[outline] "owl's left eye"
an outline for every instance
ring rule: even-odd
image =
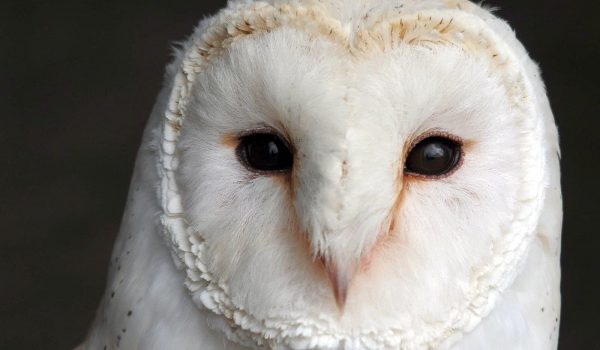
[[[241,136],[239,145],[237,149],[238,157],[243,164],[251,170],[262,172],[280,172],[290,170],[293,163],[293,158],[292,153],[284,140],[276,134],[272,133],[264,132]]]

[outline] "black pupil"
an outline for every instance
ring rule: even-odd
[[[459,144],[449,139],[441,137],[430,137],[418,143],[411,151],[407,157],[405,167],[408,172],[423,175],[436,176],[443,175],[451,171],[458,163],[461,153]]]
[[[292,155],[289,149],[281,138],[274,134],[264,133],[259,133],[242,137],[238,150],[240,158],[250,168],[254,170],[265,171],[278,171],[287,170],[292,167]]]

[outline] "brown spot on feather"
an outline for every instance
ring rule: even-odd
[[[399,168],[398,170],[395,183],[397,194],[396,199],[380,232],[374,244],[361,259],[358,271],[365,272],[368,270],[374,256],[380,251],[386,248],[393,239],[397,230],[398,226],[397,222],[402,205],[405,199],[407,188],[404,183],[403,171]],[[404,151],[403,155],[407,153]]]
[[[226,134],[221,137],[221,144],[229,148],[235,148],[238,146],[239,142],[239,138],[235,135],[230,134]]]
[[[538,232],[536,236],[536,237],[540,243],[543,249],[546,254],[550,254],[550,243],[547,236],[542,233],[543,232]]]

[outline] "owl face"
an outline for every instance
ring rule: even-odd
[[[528,103],[528,86],[519,68],[501,45],[489,50],[478,47],[470,36],[475,19],[434,12],[431,17],[387,15],[374,27],[351,29],[332,19],[315,19],[315,12],[297,11],[295,23],[291,16],[271,28],[224,38],[218,52],[196,43],[190,47],[181,67],[182,88],[174,91],[162,136],[174,151],[167,151],[163,181],[163,200],[166,208],[163,223],[188,274],[187,284],[199,306],[208,310],[212,325],[243,344],[276,344],[296,348],[336,348],[342,341],[362,348],[444,342],[449,329],[468,330],[492,307],[496,296],[513,277],[538,217],[542,166],[540,125]],[[376,33],[394,33],[399,20],[418,23],[395,40]],[[178,209],[183,220],[176,224],[169,222]],[[493,60],[502,55],[502,65]],[[437,23],[438,35],[431,34]]]

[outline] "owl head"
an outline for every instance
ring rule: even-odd
[[[253,347],[306,348],[429,348],[451,342],[453,337],[473,329],[493,308],[497,299],[518,275],[543,209],[546,143],[537,72],[529,67],[528,58],[506,25],[483,9],[462,1],[328,1],[233,2],[217,15],[202,22],[171,65],[170,94],[161,125],[158,169],[160,178],[161,223],[176,264],[187,272],[185,283],[200,312],[206,313],[212,327],[239,343]]]

